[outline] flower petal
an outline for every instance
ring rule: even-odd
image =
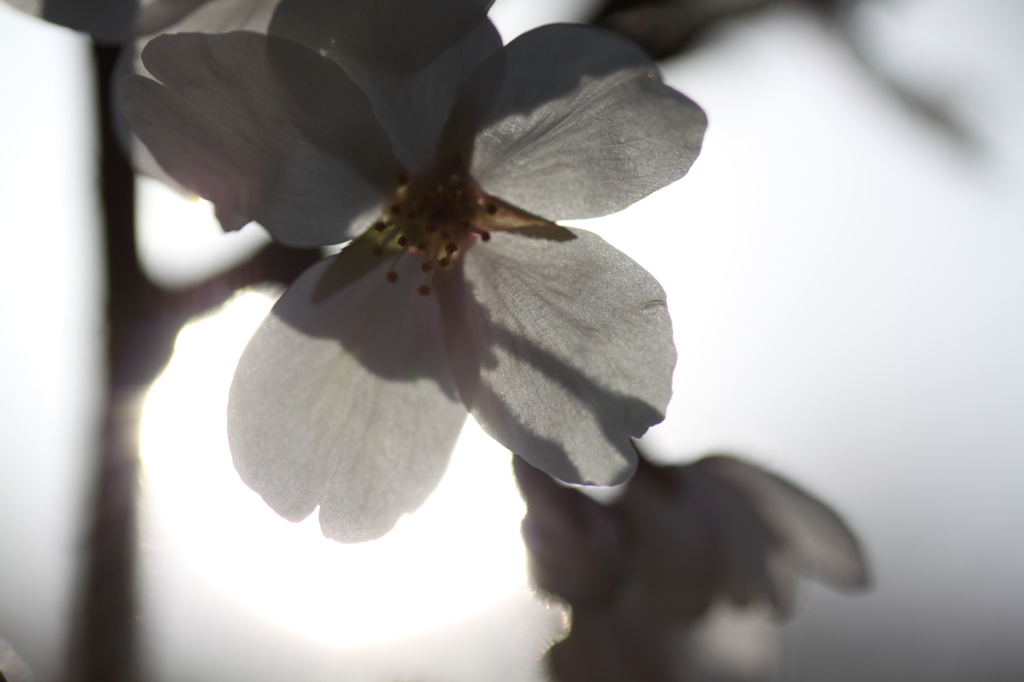
[[[575,25],[550,25],[523,34],[490,59],[476,72],[460,103],[459,124],[466,158],[472,157],[471,173],[484,190],[528,211],[553,220],[596,217],[616,212],[682,177],[698,155],[707,121],[703,111],[685,96],[663,84],[654,63],[635,45],[601,30]]]
[[[396,155],[407,170],[416,174],[434,161],[441,132],[463,87],[480,63],[502,46],[500,36],[485,16],[492,0],[344,0],[283,0],[275,13],[269,32],[298,42],[338,63],[366,94],[392,142]]]
[[[33,676],[29,667],[13,648],[4,640],[0,638],[0,680],[4,680],[7,682],[32,682]]]
[[[249,219],[259,220],[279,242],[295,246],[315,246],[341,242],[359,232],[376,216],[394,187],[397,168],[387,140],[360,92],[336,65],[291,42],[243,32],[216,35],[178,34],[157,37],[143,51],[143,64],[161,83],[139,76],[128,76],[120,82],[121,107],[130,124],[164,169],[186,188],[214,202],[227,229]]]
[[[489,242],[478,242],[466,252],[461,265],[449,279],[438,278],[449,357],[464,403],[486,432],[539,469],[566,482],[607,485],[623,482],[632,473],[637,458],[630,438],[642,435],[649,426],[662,420],[671,392],[671,376],[676,357],[663,289],[643,268],[595,235],[584,230],[571,230],[576,239],[555,241],[496,231]]]
[[[43,19],[78,31],[89,32],[97,41],[109,43],[118,43],[130,37],[132,24],[136,11],[138,0],[4,0],[9,4],[20,10]]]
[[[731,457],[719,455],[705,458],[691,466],[706,472],[734,489],[754,507],[790,553],[800,573],[834,587],[853,590],[865,588],[869,582],[869,571],[864,553],[856,536],[842,518],[826,504],[783,478]]]
[[[560,485],[549,476],[525,462],[520,456],[514,456],[513,467],[517,483],[527,506],[527,512],[522,521],[521,532],[527,550],[531,577],[538,587],[567,601],[574,609],[607,607],[615,595],[627,566],[627,535],[620,517],[612,510],[573,488]]]
[[[156,33],[176,24],[210,0],[152,0],[154,1],[141,3],[135,16],[133,24],[133,35],[148,35]]]
[[[241,28],[243,23],[238,20],[252,15],[259,6],[265,6],[271,10],[278,0],[3,0],[9,4],[25,12],[74,29],[87,32],[101,42],[119,43],[139,36],[155,34],[176,24],[205,4],[221,6],[207,13],[208,17],[219,16],[232,23],[234,28],[211,32],[219,32]],[[214,25],[223,25],[223,21],[215,20]],[[199,25],[187,30],[200,30]]]
[[[125,76],[133,73],[145,76],[151,76],[142,64],[141,54],[147,43],[154,38],[157,31],[174,33],[185,32],[224,33],[243,30],[266,34],[274,10],[280,0],[158,0],[141,6],[135,22],[135,32],[138,38],[124,45],[119,56],[114,79],[116,83]],[[185,194],[192,194],[170,177],[155,159],[147,147],[135,136],[122,113],[118,111],[115,116],[115,129],[122,147],[130,157],[135,171],[158,180]],[[183,16],[184,11],[193,7],[197,1],[199,6]],[[243,225],[252,219],[244,217]]]
[[[389,531],[401,515],[417,509],[439,482],[467,412],[457,400],[444,352],[436,298],[420,296],[412,283],[418,270],[412,258],[400,263],[398,283],[389,284],[385,278],[388,261],[342,287],[321,303],[313,303],[320,280],[343,256],[323,260],[305,272],[281,298],[248,345],[240,361],[231,387],[228,414],[228,435],[234,463],[242,479],[282,516],[300,521],[320,505],[319,521],[325,536],[347,543],[376,539]],[[362,267],[359,255],[340,267]]]

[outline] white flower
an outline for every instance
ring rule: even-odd
[[[694,103],[662,83],[655,67],[637,47],[599,30],[565,24],[536,29],[503,47],[482,0],[283,0],[268,34],[176,35],[157,38],[143,52],[144,65],[159,82],[136,76],[121,81],[122,108],[137,133],[171,177],[212,202],[228,230],[256,219],[284,244],[311,246],[355,239],[341,254],[311,267],[287,291],[251,341],[238,366],[229,401],[229,441],[241,477],[284,517],[298,521],[319,507],[324,535],[343,541],[363,541],[386,533],[403,513],[416,509],[437,484],[468,410],[492,437],[564,482],[611,484],[628,479],[637,461],[630,440],[664,417],[675,356],[663,290],[647,272],[594,234],[544,220],[594,217],[619,210],[685,174],[698,152],[707,119]]]
[[[807,577],[844,591],[863,590],[869,583],[867,562],[858,540],[842,518],[822,501],[782,478],[729,455],[712,455],[687,465],[655,466],[642,457],[637,472],[614,503],[604,506],[576,490],[561,486],[517,457],[514,463],[517,480],[529,508],[521,529],[529,552],[531,573],[538,586],[567,601],[573,611],[571,634],[547,653],[553,677],[561,682],[646,679],[685,680],[696,678],[691,669],[700,659],[698,648],[709,634],[694,629],[714,617],[755,618],[766,611],[779,620],[793,614],[798,577]],[[770,646],[772,629],[761,627],[761,645]],[[733,648],[737,642],[721,641],[714,646]],[[741,644],[750,648],[755,630]],[[745,611],[723,607],[727,604],[745,607]]]

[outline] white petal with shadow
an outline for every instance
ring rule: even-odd
[[[274,10],[280,0],[196,0],[199,6],[193,9],[194,1],[157,0],[141,7],[136,19],[135,34],[141,37],[124,45],[119,56],[115,81],[133,73],[150,77],[141,60],[141,52],[157,31],[173,33],[185,32],[224,33],[243,30],[266,33]],[[121,112],[115,112],[115,129],[123,149],[129,152],[134,170],[165,183],[182,193],[190,194],[162,168],[145,145],[135,136]]]
[[[325,536],[347,543],[379,538],[390,530],[401,515],[419,507],[439,482],[467,413],[458,401],[445,356],[436,298],[420,296],[416,291],[417,263],[411,257],[399,263],[399,282],[390,285],[384,277],[390,260],[328,292],[326,299],[318,285],[339,257],[329,258],[308,269],[287,291],[253,337],[240,360],[229,395],[228,432],[233,459],[241,478],[283,517],[299,521],[320,505],[319,521]]]
[[[218,35],[180,34],[160,36],[149,43],[141,56],[146,68],[159,82],[139,76],[128,76],[120,82],[121,108],[133,129],[164,169],[181,185],[216,204],[219,216],[232,217],[224,227],[236,227],[240,217],[258,220],[279,242],[295,246],[316,246],[340,242],[364,229],[377,214],[393,187],[397,168],[388,143],[361,93],[336,65],[290,42],[243,31]],[[316,94],[299,98],[292,95],[296,91]]]
[[[597,217],[618,211],[682,177],[698,155],[706,125],[705,113],[687,97],[663,84],[655,64],[636,45],[599,29],[573,25],[550,25],[530,31],[517,38],[478,69],[459,104],[459,129],[465,156],[472,155],[471,173],[484,190],[532,213],[554,220]]]
[[[608,485],[623,482],[632,472],[637,459],[630,438],[642,435],[649,426],[662,420],[671,392],[671,376],[676,357],[663,289],[642,267],[592,233],[582,230],[563,230],[576,238],[562,242],[497,231],[489,242],[478,242],[464,254],[461,268],[436,282],[443,313],[450,362],[465,404],[487,433],[543,471],[566,482]]]
[[[338,63],[366,94],[392,142],[396,154],[406,170],[416,173],[433,163],[442,130],[462,89],[479,64],[502,46],[500,36],[485,16],[491,0],[344,0],[282,0],[269,29],[271,34],[294,40]]]

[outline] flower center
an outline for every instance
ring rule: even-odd
[[[372,231],[378,234],[377,241],[372,248],[374,254],[382,258],[387,252],[393,260],[386,276],[389,282],[398,282],[399,276],[395,268],[401,258],[411,256],[423,259],[420,267],[425,278],[417,289],[424,296],[431,294],[431,281],[436,271],[449,267],[476,241],[488,241],[491,236],[489,228],[497,227],[496,218],[500,211],[500,202],[483,193],[469,178],[461,174],[453,174],[442,180],[413,180],[404,171],[398,175],[398,189],[381,218],[373,224]]]

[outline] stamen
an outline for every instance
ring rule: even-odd
[[[419,295],[426,296],[431,293],[431,289],[430,285],[434,273],[433,264],[427,261],[422,267],[422,268],[426,274],[425,282],[418,288]]]
[[[379,244],[382,247],[386,247],[396,236],[402,232],[401,225],[394,225],[391,229],[381,240]]]
[[[391,214],[395,215],[399,215],[401,213],[402,209],[401,203],[395,202],[390,206],[390,210]]]
[[[390,227],[401,219],[396,217],[397,218],[392,218],[386,221],[381,220],[377,220],[371,227],[378,232],[382,232],[389,227]]]
[[[399,261],[406,252],[405,250],[400,250],[392,261],[389,271],[386,274],[387,282],[394,283],[398,281],[399,276],[395,268]]]
[[[491,236],[490,232],[487,231],[473,225],[469,225],[468,229],[477,234],[481,236],[482,240],[486,242],[490,240]]]
[[[400,186],[405,186],[409,184],[410,179],[407,173],[400,170],[397,174],[397,181]]]

